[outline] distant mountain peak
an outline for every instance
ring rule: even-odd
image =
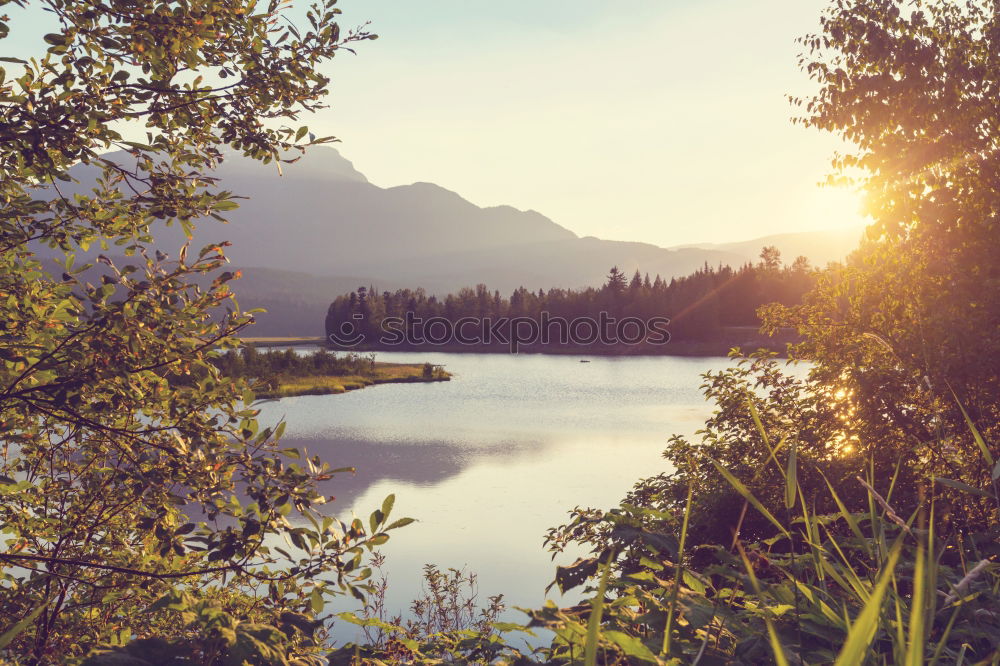
[[[294,150],[287,153],[287,159],[300,158],[291,164],[282,163],[281,168],[284,177],[314,180],[329,180],[368,183],[367,177],[355,168],[352,162],[341,155],[339,151],[331,146],[322,145],[309,148],[303,155]],[[274,164],[265,164],[245,158],[239,151],[228,149],[223,151],[223,163],[220,171],[241,175],[251,175],[262,174],[268,170],[277,171]]]
[[[771,235],[743,241],[723,243],[704,243],[675,246],[668,249],[693,251],[706,250],[714,250],[741,254],[750,262],[756,261],[763,246],[773,246],[779,249],[784,260],[789,263],[799,256],[806,256],[814,265],[823,266],[832,261],[841,261],[858,246],[865,227],[858,226],[811,231],[797,231]]]

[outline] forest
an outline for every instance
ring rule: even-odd
[[[665,280],[635,271],[631,277],[612,266],[606,281],[601,287],[576,290],[556,288],[530,291],[522,287],[506,297],[482,284],[440,298],[419,288],[380,292],[369,286],[337,297],[330,305],[325,320],[326,335],[334,345],[348,333],[357,333],[359,340],[350,347],[368,349],[464,347],[468,349],[509,351],[506,340],[459,342],[453,335],[439,341],[427,328],[430,320],[442,320],[454,326],[464,320],[475,322],[467,329],[478,330],[477,322],[524,318],[537,322],[540,330],[550,328],[548,339],[543,340],[540,335],[520,347],[525,351],[581,350],[644,353],[671,353],[669,342],[717,342],[726,328],[738,327],[760,328],[757,308],[768,303],[796,305],[815,284],[816,276],[806,257],[798,257],[790,264],[783,264],[779,251],[773,247],[764,247],[759,262],[738,267],[706,265],[691,275]],[[601,313],[618,320],[631,319],[647,322],[662,317],[667,335],[655,336],[651,329],[630,344],[619,339],[602,339],[596,335],[599,324],[592,329],[577,327],[582,333],[578,338],[553,328],[552,320],[571,322],[580,318],[599,323]],[[587,339],[583,334],[594,332],[594,339]]]

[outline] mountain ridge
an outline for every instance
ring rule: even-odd
[[[246,276],[234,288],[244,307],[266,307],[273,313],[261,316],[253,335],[309,335],[321,328],[326,306],[354,276],[379,290],[421,286],[431,293],[443,294],[480,283],[507,293],[521,285],[532,290],[599,286],[613,264],[628,273],[638,270],[667,279],[689,274],[705,265],[736,265],[755,260],[765,238],[726,244],[665,248],[649,243],[582,237],[537,211],[505,205],[481,207],[445,187],[425,181],[387,187],[375,185],[336,149],[318,146],[294,163],[283,165],[280,178],[274,165],[262,165],[229,150],[215,173],[221,187],[248,198],[239,200],[241,207],[229,213],[230,225],[202,224],[191,242],[196,247],[229,239],[228,257]],[[153,229],[157,246],[171,253],[187,240],[175,224]],[[848,254],[850,242],[832,244],[827,237],[822,245],[842,255],[810,257],[816,265]],[[74,175],[86,182],[87,168],[76,168]],[[788,246],[803,247],[809,243],[789,241]],[[784,254],[790,262],[800,252]]]

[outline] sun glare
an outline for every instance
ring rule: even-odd
[[[863,213],[863,201],[862,194],[851,186],[818,186],[809,202],[809,212],[813,228],[840,229],[846,229],[864,226],[868,222]]]

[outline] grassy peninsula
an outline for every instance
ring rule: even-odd
[[[406,383],[450,381],[451,375],[438,366],[433,366],[429,374],[425,371],[428,364],[406,364],[375,362],[373,370],[365,374],[331,375],[279,376],[277,388],[268,388],[256,392],[259,398],[278,398],[307,395],[335,394],[363,388],[371,385],[391,383]]]
[[[247,345],[238,351],[229,351],[215,360],[216,365],[228,376],[249,378],[254,381],[256,396],[262,398],[279,398],[306,395],[337,394],[378,384],[393,383],[420,383],[449,381],[452,376],[441,367],[426,363],[406,364],[375,361],[375,353],[361,354],[351,352],[342,354],[332,353],[322,349],[307,355],[296,354],[292,349],[259,351],[254,345]]]

